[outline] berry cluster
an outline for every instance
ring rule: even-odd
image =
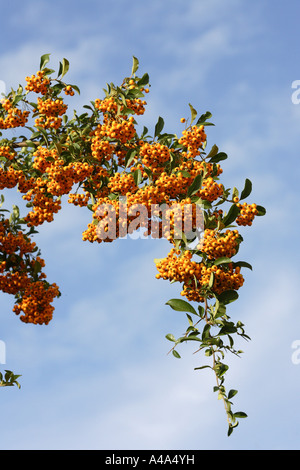
[[[45,77],[45,72],[40,70],[35,74],[37,75],[33,75],[24,78],[26,79],[27,85],[25,88],[28,91],[32,91],[36,93],[40,93],[43,95],[47,94],[50,84],[50,80],[46,75]]]
[[[190,128],[183,131],[182,136],[179,140],[179,144],[180,144],[187,149],[181,154],[185,157],[190,158],[194,158],[200,155],[203,144],[206,140],[206,136],[203,125],[199,126],[195,125]]]
[[[13,151],[9,145],[0,145],[0,157],[4,157],[8,159],[8,160],[12,160],[15,157],[16,153],[14,150]]]
[[[140,155],[143,165],[152,171],[154,175],[159,175],[164,169],[164,164],[170,160],[170,149],[166,146],[162,144],[158,143],[150,143],[146,142],[141,145],[140,150]]]
[[[238,203],[236,204],[240,209],[240,213],[236,219],[236,223],[241,226],[251,226],[255,216],[256,215],[258,214],[257,205],[254,203],[250,205],[245,202],[242,204]]]
[[[2,218],[0,222],[0,256],[3,261],[0,264],[0,289],[4,292],[14,295],[17,300],[13,310],[17,314],[24,313],[20,318],[23,322],[30,323],[48,324],[51,319],[54,308],[50,303],[60,294],[58,288],[55,284],[49,285],[45,280],[46,274],[40,271],[45,265],[44,260],[38,256],[32,258],[33,254],[36,249],[36,244],[29,239],[21,230],[16,231],[12,230],[9,220]]]
[[[220,235],[217,230],[207,229],[204,232],[203,240],[199,244],[199,248],[210,260],[215,259],[222,257],[226,257],[230,258],[236,254],[238,246],[237,240],[239,236],[238,230],[226,230],[226,232]]]
[[[22,127],[28,122],[29,111],[25,110],[23,111],[15,107],[10,99],[6,99],[2,101],[0,108],[0,113],[5,117],[0,116],[0,129],[9,129],[13,128]],[[1,108],[2,106],[3,112],[1,113]]]
[[[241,240],[237,230],[223,230],[223,211],[217,208],[218,202],[226,202],[228,193],[218,180],[223,171],[217,160],[205,156],[206,133],[202,124],[189,125],[178,139],[175,134],[159,134],[156,127],[154,139],[148,137],[145,126],[141,137],[137,136],[135,116],[143,116],[147,102],[142,97],[150,90],[144,86],[147,77],[140,81],[136,76],[125,78],[120,88],[109,84],[105,98],[94,100],[91,116],[86,113],[70,121],[66,115],[68,108],[60,94],[73,96],[75,87],[56,79],[58,85],[53,85],[50,68],[26,78],[25,95],[20,87],[17,94],[11,93],[0,103],[0,130],[26,126],[30,115],[30,106],[35,128],[31,143],[25,140],[12,144],[3,139],[0,143],[0,157],[4,157],[0,170],[0,189],[17,187],[30,209],[22,222],[30,228],[52,221],[61,208],[63,195],[68,195],[68,202],[77,206],[86,206],[93,211],[93,219],[82,235],[83,240],[94,242],[109,242],[141,228],[145,229],[145,234],[167,239],[174,247],[166,258],[157,263],[157,277],[183,283],[182,294],[190,300],[201,302],[209,295],[220,293],[228,289],[238,289],[244,282],[239,268],[228,262],[217,266],[214,261],[222,257],[230,258],[236,254]],[[42,271],[34,277],[33,247],[19,232],[13,234],[8,229],[0,234],[0,244],[3,254],[0,264],[0,289],[20,296],[14,310],[25,322],[46,323],[52,318],[53,308],[49,305],[58,294],[57,286],[46,283]],[[192,253],[183,239],[193,240],[199,226],[198,209],[202,200],[208,209],[203,239],[196,253],[202,255],[201,261],[192,259]],[[236,219],[237,225],[250,225],[258,211],[256,204],[241,204],[237,198],[232,202],[241,210]],[[29,92],[42,94],[31,104],[26,97]],[[208,294],[207,288],[213,273],[214,279]],[[13,259],[16,254],[19,258],[19,269]],[[26,106],[26,110],[17,108],[18,103]],[[126,197],[126,206],[120,203]],[[42,259],[37,265],[44,266]],[[20,261],[25,256],[26,262]]]

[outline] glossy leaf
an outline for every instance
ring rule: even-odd
[[[246,179],[245,182],[244,188],[241,193],[240,198],[240,200],[247,198],[251,193],[252,191],[252,182],[248,179]]]
[[[191,111],[191,124],[193,123],[197,115],[197,112],[191,104],[189,102],[189,106]]]
[[[163,129],[164,125],[164,121],[162,117],[159,117],[157,122],[155,126],[155,132],[154,134],[156,138],[159,134],[160,134]]]
[[[178,311],[188,312],[193,314],[198,315],[195,309],[189,303],[184,300],[180,299],[170,299],[167,303],[166,301],[166,305],[169,305],[173,310]]]
[[[43,70],[46,65],[49,61],[50,60],[50,56],[51,54],[47,53],[49,54],[45,54],[41,56],[40,63],[40,70]]]
[[[168,334],[164,337],[166,337],[166,339],[170,340],[168,341],[176,342],[176,340],[173,334]]]
[[[172,352],[173,356],[177,358],[181,358],[180,354],[175,350],[172,350]]]
[[[131,71],[132,75],[134,75],[138,69],[139,65],[139,61],[134,55],[133,58],[132,73]]]
[[[210,163],[217,163],[223,160],[226,160],[228,157],[226,153],[222,152],[218,153],[209,160]]]
[[[189,187],[187,192],[187,196],[190,197],[194,194],[198,192],[200,189],[202,185],[202,174],[198,174],[195,178],[192,183]]]
[[[264,216],[266,213],[266,209],[263,207],[259,205],[257,205],[258,214],[256,215],[260,216]]]
[[[238,215],[240,211],[240,210],[234,203],[230,208],[227,214],[223,219],[223,223],[225,227],[233,223]]]
[[[233,290],[229,290],[222,292],[218,297],[219,302],[223,303],[225,305],[234,301],[239,297],[237,292]]]

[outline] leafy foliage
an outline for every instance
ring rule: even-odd
[[[243,239],[237,228],[241,226],[251,226],[255,217],[266,214],[264,207],[239,201],[246,199],[252,192],[252,182],[246,178],[243,190],[225,187],[220,181],[223,170],[220,164],[229,157],[215,145],[206,153],[207,141],[206,128],[213,125],[209,110],[198,117],[196,109],[190,103],[190,122],[182,117],[181,122],[186,124],[181,136],[166,132],[164,119],[159,115],[151,137],[146,126],[138,133],[138,119],[145,113],[145,97],[150,87],[148,73],[138,76],[139,60],[134,56],[130,77],[125,77],[120,86],[107,82],[103,98],[98,98],[83,106],[84,112],[68,114],[69,105],[64,101],[80,91],[78,87],[64,81],[69,68],[69,61],[64,58],[59,64],[57,77],[54,70],[49,68],[50,54],[44,54],[40,60],[40,68],[36,74],[26,78],[27,85],[10,91],[0,103],[0,129],[4,132],[11,129],[23,128],[24,135],[0,139],[0,190],[17,187],[26,203],[29,212],[22,216],[18,207],[14,205],[9,217],[5,216],[8,209],[0,209],[0,289],[15,296],[14,311],[24,323],[49,324],[54,312],[53,301],[61,295],[56,283],[49,284],[44,271],[45,263],[32,237],[38,233],[37,227],[47,222],[51,223],[62,206],[62,195],[69,195],[68,203],[85,207],[92,212],[92,220],[82,235],[82,240],[94,243],[111,242],[117,238],[140,229],[159,238],[166,238],[172,247],[167,257],[155,261],[158,273],[155,277],[182,284],[181,296],[187,299],[171,299],[165,303],[175,311],[185,313],[188,325],[184,334],[177,339],[172,333],[165,336],[173,345],[171,350],[174,358],[181,359],[176,346],[189,341],[196,342],[196,352],[202,352],[211,362],[195,369],[211,368],[216,378],[215,391],[224,404],[228,422],[228,436],[246,414],[232,411],[232,399],[238,392],[232,388],[227,394],[224,383],[229,367],[224,361],[227,352],[238,356],[243,352],[235,348],[236,335],[248,341],[242,321],[232,322],[227,311],[229,305],[238,299],[238,290],[244,283],[242,268],[253,269],[247,261],[234,261]],[[0,374],[0,386],[18,385],[18,376],[7,370],[5,375]],[[160,206],[161,212],[153,214],[153,206]],[[222,204],[229,205],[227,211],[219,208]],[[188,220],[184,216],[186,209],[190,210]],[[1,205],[5,200],[1,194]],[[201,222],[198,217],[200,208]]]

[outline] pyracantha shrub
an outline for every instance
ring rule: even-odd
[[[46,280],[44,259],[32,238],[41,224],[52,222],[62,207],[62,196],[68,195],[68,203],[91,210],[91,220],[81,236],[84,242],[108,243],[140,229],[153,237],[168,239],[170,250],[164,259],[156,259],[157,278],[180,284],[180,297],[166,302],[172,309],[186,313],[188,325],[184,334],[176,339],[171,333],[165,337],[173,343],[171,351],[176,358],[181,358],[176,346],[192,340],[211,362],[196,369],[209,367],[216,376],[215,390],[224,403],[228,422],[228,436],[246,414],[232,411],[231,400],[237,391],[232,389],[226,392],[224,382],[228,366],[223,362],[227,351],[239,356],[242,351],[235,349],[234,340],[237,335],[248,340],[242,321],[233,322],[228,315],[228,305],[238,298],[238,291],[244,284],[243,269],[252,267],[248,262],[235,260],[243,239],[239,230],[240,226],[251,226],[255,217],[265,215],[265,209],[261,206],[243,201],[251,194],[252,182],[246,178],[243,190],[225,188],[221,180],[223,169],[221,165],[228,156],[215,145],[207,152],[207,129],[210,124],[211,112],[206,112],[197,118],[197,112],[190,103],[191,117],[178,120],[184,125],[180,137],[164,131],[164,118],[158,117],[152,137],[145,125],[139,132],[138,120],[145,112],[147,103],[145,99],[150,87],[148,74],[137,75],[139,63],[134,56],[131,75],[124,78],[120,85],[108,84],[103,96],[85,105],[83,114],[68,115],[69,104],[64,101],[80,91],[78,87],[65,82],[64,78],[69,68],[69,62],[65,59],[60,63],[58,73],[47,67],[50,54],[41,56],[39,71],[25,78],[26,85],[10,91],[0,102],[0,177],[0,189],[17,188],[29,209],[21,218],[17,205],[7,217],[5,208],[0,211],[0,289],[15,296],[14,311],[24,323],[48,324],[54,315],[53,301],[60,296],[59,286]],[[19,376],[7,375],[7,382]],[[14,133],[10,136],[3,135],[12,129]],[[20,128],[24,134],[16,136]]]

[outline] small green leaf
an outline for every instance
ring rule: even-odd
[[[203,369],[208,368],[212,369],[212,367],[208,365],[203,365],[205,366],[202,366],[194,368],[194,370],[199,370]]]
[[[142,175],[141,171],[140,169],[133,171],[133,176],[136,186],[137,186],[141,183],[143,178]]]
[[[201,317],[203,317],[205,313],[205,310],[203,306],[199,305],[198,308],[200,318]]]
[[[203,340],[209,337],[210,333],[210,331],[211,325],[207,324],[206,323],[203,329],[202,336],[202,338],[201,336],[202,340]]]
[[[214,144],[211,149],[207,156],[205,157],[207,158],[211,158],[217,155],[218,154],[218,150],[219,150],[217,145]]]
[[[264,216],[266,213],[266,209],[263,207],[259,205],[256,206],[256,207],[258,211],[258,214],[256,215],[260,216]]]
[[[164,337],[166,337],[166,339],[170,340],[168,341],[176,342],[176,340],[173,334],[168,334]]]
[[[41,56],[40,63],[40,70],[42,70],[49,61],[50,59],[50,55],[52,54],[45,54]]]
[[[192,326],[193,326],[194,323],[193,322],[192,317],[188,314],[186,314],[188,321],[191,327]]]
[[[135,149],[132,149],[128,150],[126,155],[125,158],[125,169],[129,167],[133,161],[136,156],[137,153]]]
[[[232,433],[234,428],[238,426],[239,423],[237,422],[234,424],[230,423],[229,426],[227,434],[229,437]]]
[[[186,170],[181,170],[180,172],[184,178],[185,177],[190,178],[191,176],[191,174]]]
[[[206,125],[210,123],[206,123],[207,119],[211,118],[212,116],[212,115],[208,110],[207,112],[201,115],[196,124],[197,124],[197,126],[203,125],[207,124]]]
[[[209,160],[209,163],[217,163],[223,160],[226,160],[228,157],[226,153],[222,152],[218,153]]]
[[[222,221],[225,227],[229,225],[233,222],[234,222],[240,211],[240,209],[235,205],[237,204],[232,204],[227,214],[223,219],[223,221]]]
[[[231,389],[228,394],[228,399],[230,399],[234,397],[238,392],[237,390]]]
[[[221,264],[227,263],[231,263],[233,261],[230,258],[226,257],[221,257],[217,259],[216,259],[213,264],[217,266]]]
[[[234,301],[239,297],[237,292],[233,290],[229,290],[222,292],[218,297],[219,301],[225,305]]]
[[[35,274],[36,274],[41,271],[42,266],[36,259],[34,265],[33,269]]]
[[[154,134],[156,138],[159,134],[160,134],[163,129],[164,125],[164,121],[162,117],[159,117],[157,122],[155,126],[155,132]]]
[[[239,192],[237,188],[235,186],[232,191],[232,198],[239,197]]]
[[[252,184],[250,180],[246,178],[244,188],[241,193],[240,198],[240,200],[247,198],[250,194],[252,190]]]
[[[197,115],[197,112],[189,102],[189,106],[191,111],[191,123],[194,122],[195,119]]]
[[[253,269],[251,265],[252,264],[247,263],[249,262],[242,261],[238,261],[240,262],[235,262],[234,265],[236,267],[245,267],[250,269],[251,270]]]
[[[138,80],[137,84],[141,87],[147,85],[149,82],[149,77],[148,73],[145,73],[142,78]]]
[[[181,358],[180,354],[175,350],[172,350],[172,352],[173,356],[177,358]]]
[[[198,315],[196,311],[189,303],[184,300],[180,299],[170,299],[167,303],[166,301],[166,305],[169,305],[173,310],[178,311],[188,312],[193,314]]]
[[[213,287],[215,276],[213,271],[210,276],[210,281],[209,279],[208,287],[211,288]]]
[[[230,333],[235,333],[237,332],[237,328],[233,325],[229,324],[228,325],[224,325],[219,332],[219,335],[228,335]]]
[[[244,418],[248,417],[246,413],[239,411],[241,412],[237,412],[233,414],[234,418]]]
[[[139,61],[134,55],[133,58],[132,73],[131,71],[132,75],[134,75],[138,69],[139,65]]]
[[[192,183],[189,187],[187,191],[187,196],[190,197],[199,191],[202,185],[202,173],[196,176]]]
[[[67,59],[63,58],[63,59],[60,69],[61,78],[68,72],[69,68],[69,61]]]

